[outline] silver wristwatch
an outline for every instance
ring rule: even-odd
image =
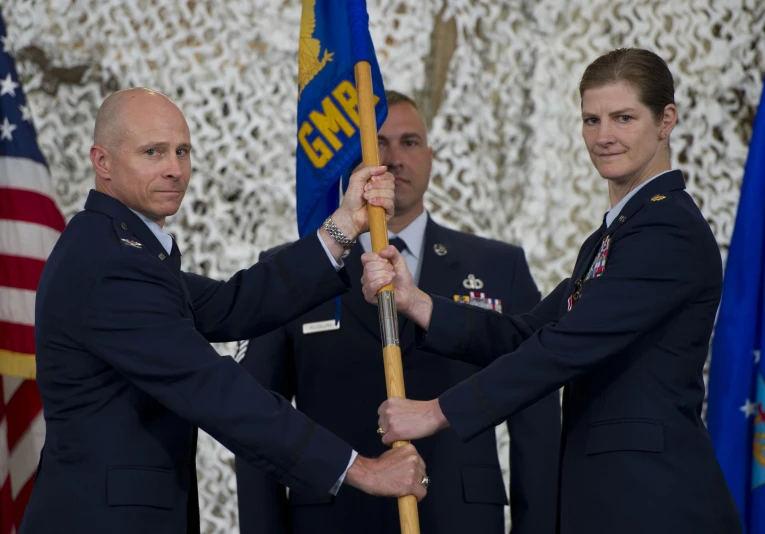
[[[345,250],[350,250],[356,242],[356,240],[352,240],[347,237],[336,225],[332,220],[331,217],[327,217],[323,224],[329,235]]]

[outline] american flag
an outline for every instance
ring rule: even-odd
[[[37,142],[30,109],[18,79],[4,22],[0,13],[0,376],[0,516],[0,534],[12,534],[18,531],[32,487],[45,432],[41,401],[35,379],[34,311],[36,291],[40,275],[48,255],[65,225],[64,219],[54,202],[48,169]]]

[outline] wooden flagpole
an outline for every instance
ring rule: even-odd
[[[402,362],[398,336],[398,325],[393,287],[390,283],[378,292],[378,311],[380,315],[381,332],[383,343],[383,356],[388,398],[393,397],[406,397],[405,393]],[[376,120],[370,62],[360,61],[354,66],[357,92],[363,162],[364,166],[379,166]],[[372,251],[379,252],[388,245],[387,228],[384,208],[368,205]],[[398,498],[401,534],[420,534],[417,501],[413,494]],[[405,446],[409,441],[395,441],[393,447]]]

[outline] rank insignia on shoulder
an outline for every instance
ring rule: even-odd
[[[124,238],[121,239],[121,240],[123,244],[137,248],[142,248],[143,246],[141,243],[136,241]]]
[[[455,294],[452,299],[456,302],[460,302],[478,307],[484,309],[493,310],[502,313],[502,303],[500,299],[487,298],[485,294],[486,293],[470,291],[468,295],[459,295]]]
[[[653,202],[655,202],[663,200],[666,198],[664,195],[658,194],[649,199]]]

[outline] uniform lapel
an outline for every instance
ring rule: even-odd
[[[180,276],[180,252],[177,256],[175,263],[156,237],[144,222],[122,203],[110,196],[91,189],[85,205],[86,210],[99,212],[112,218],[118,235],[123,238],[138,242],[141,246],[146,248],[154,257],[169,269],[176,277]]]
[[[662,201],[666,199],[666,194],[672,191],[685,189],[685,182],[682,173],[678,170],[674,170],[656,178],[647,184],[634,195],[627,203],[621,211],[619,215],[609,226],[606,230],[605,235],[610,236],[640,211],[646,204],[649,199],[657,201]]]
[[[618,215],[607,228],[601,227],[602,235],[593,240],[591,236],[582,248],[583,252],[589,241],[588,253],[580,257],[574,272],[573,280],[577,279],[588,270],[594,258],[594,254],[603,239],[611,236],[640,211],[645,205],[647,200],[652,199],[659,201],[665,200],[667,196],[660,194],[685,188],[685,184],[681,171],[674,170],[658,177],[647,184],[636,193],[627,203]]]
[[[428,216],[424,238],[418,287],[424,292],[451,298],[454,291],[458,291],[457,281],[463,278],[459,272],[459,251],[445,228],[437,224]],[[402,338],[402,350],[408,350],[415,340],[415,327],[411,321],[406,321]]]
[[[605,222],[598,229],[589,236],[582,246],[574,268],[571,280],[574,283],[584,274],[591,263],[595,253],[602,241],[606,229]]]
[[[455,285],[455,279],[459,277],[457,273],[457,267],[459,263],[459,252],[451,239],[448,232],[428,217],[422,254],[420,274],[418,287],[425,292],[449,297],[447,289]]]
[[[606,229],[605,223],[585,241],[580,251],[569,286],[569,295],[573,293],[577,282],[586,274],[595,259],[595,255],[604,239],[611,236],[642,209],[648,199],[660,201],[667,197],[661,193],[684,189],[685,183],[681,171],[674,170],[658,177],[647,184],[636,193],[627,203],[616,218]]]

